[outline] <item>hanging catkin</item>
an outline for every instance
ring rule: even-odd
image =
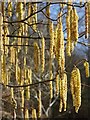
[[[49,24],[49,28],[50,40],[50,56],[51,60],[53,57],[53,53],[54,41],[54,34],[53,23],[51,21]]]
[[[64,38],[63,31],[62,20],[60,16],[61,16],[62,12],[60,14],[59,12],[59,17],[60,17],[58,21],[58,32],[57,37],[58,35],[57,40],[57,55],[58,61],[58,65],[61,70],[62,73],[64,71],[65,61],[64,48]]]
[[[44,36],[41,41],[42,45],[41,50],[41,71],[43,74],[45,67],[45,41]]]
[[[74,45],[73,41],[74,37],[73,32],[74,34],[73,29],[73,21],[74,15],[73,17],[74,13],[73,15],[73,9],[71,9],[70,14],[70,52],[72,53],[74,49]]]
[[[26,107],[25,112],[25,120],[29,120],[29,111]]]
[[[6,57],[4,53],[1,60],[2,62],[2,67],[1,72],[2,78],[2,82],[5,86],[7,84],[6,81]]]
[[[21,2],[17,2],[16,7],[17,19],[18,21],[19,19],[19,21],[23,19],[23,3]],[[20,28],[19,27],[18,36],[20,36],[22,35],[22,26],[23,28],[22,24],[18,23],[20,24],[18,24]],[[18,45],[20,45],[22,44],[22,39],[20,38],[18,38]],[[19,46],[18,47],[18,53],[20,51],[21,47]]]
[[[63,78],[64,79],[60,79],[60,101],[59,112],[62,112],[63,107],[65,112],[66,111],[67,101],[67,76],[65,72]]]
[[[15,75],[17,83],[18,83],[18,54],[16,50],[16,52],[15,63],[16,63],[15,66]]]
[[[56,56],[56,52],[57,44],[57,34],[58,28],[57,25],[54,31],[54,42],[53,51],[55,56]]]
[[[75,108],[76,113],[78,113],[78,111],[81,105],[81,78],[79,69],[76,67],[74,67],[71,73],[71,79],[70,84],[72,97],[73,101],[73,105]]]
[[[28,16],[32,15],[31,14],[31,10],[32,12],[31,7],[31,3],[29,1],[28,6]],[[30,18],[32,17],[28,18],[28,23],[31,24],[32,23],[31,19],[33,18]]]
[[[15,52],[16,54],[15,49],[14,47],[10,47],[10,57],[11,61],[10,59],[11,64],[14,64],[15,66]]]
[[[24,88],[21,88],[21,107],[24,108]],[[24,85],[24,79],[22,78],[21,85]],[[22,109],[22,113],[24,110],[25,109]],[[22,72],[22,76],[23,76],[23,70]]]
[[[37,30],[37,23],[36,25],[37,21],[37,13],[33,15],[32,18],[32,22],[33,26],[32,26],[35,31]],[[33,3],[31,9],[32,7],[32,14],[36,12],[37,12],[37,3],[34,4]]]
[[[37,120],[36,109],[32,108],[32,119],[33,119]]]
[[[0,59],[1,63],[0,64],[1,70],[1,74],[0,83],[4,83],[3,76],[4,78],[3,74],[4,76],[3,71],[3,66],[4,68],[3,64],[4,66],[3,61],[3,54],[4,54],[3,41],[2,36],[3,32],[3,28],[2,30],[3,26],[3,19],[1,11],[0,13],[0,46],[1,54]],[[0,7],[1,7],[1,6],[0,5]]]
[[[89,63],[86,61],[85,60],[84,64],[86,77],[88,78],[90,76],[89,69]]]
[[[36,72],[38,72],[40,63],[40,50],[38,45],[37,42],[34,42],[34,68]],[[42,54],[43,58],[44,56],[43,55],[45,54]],[[43,46],[42,45],[42,47],[43,47]],[[43,62],[43,61],[42,60],[42,62]]]
[[[58,95],[59,91],[59,75],[57,75],[56,78],[56,95]]]
[[[8,14],[11,18],[12,14],[12,2],[8,2]]]
[[[39,95],[38,100],[38,118],[40,118],[42,113],[42,109],[41,96],[41,91],[40,89],[38,95],[39,93],[38,97]]]
[[[71,42],[70,37],[70,12],[69,10],[66,17],[66,21],[67,33],[67,39],[66,50],[67,56],[71,56],[70,47],[70,40]]]
[[[53,85],[51,80],[50,83],[50,101],[53,97]],[[53,78],[53,74],[51,69],[50,71],[50,80],[54,79]]]
[[[73,37],[74,35],[73,40],[75,45],[76,44],[78,40],[78,17],[77,12],[75,8],[73,8]]]

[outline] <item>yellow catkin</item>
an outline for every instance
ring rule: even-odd
[[[76,9],[74,7],[73,9],[73,33],[74,39],[73,37],[74,44],[76,44],[78,40],[78,18],[79,20]]]
[[[34,68],[36,72],[38,72],[40,63],[40,50],[38,45],[37,42],[34,42]]]
[[[86,76],[88,78],[90,76],[89,69],[89,64],[86,60],[84,63],[84,64]]]
[[[73,29],[73,21],[74,15],[73,17],[74,13],[73,15],[73,9],[71,9],[70,14],[70,52],[72,53],[74,49],[74,45],[73,41],[74,37],[73,32],[74,34]]]
[[[11,93],[11,102],[13,106],[14,109],[18,108],[17,107],[17,103],[14,96],[14,89],[12,88],[10,89]]]
[[[56,55],[57,43],[57,34],[58,28],[57,25],[54,31],[54,43],[53,50],[55,57]]]
[[[70,47],[70,12],[69,10],[66,17],[66,21],[67,33],[67,39],[66,50],[67,56],[71,56]]]
[[[21,107],[24,108],[24,90],[25,89],[21,88]],[[22,78],[21,85],[24,85],[24,78]],[[22,113],[24,110],[25,109],[22,109]],[[23,70],[22,72],[22,77],[23,75]]]
[[[41,71],[43,74],[45,67],[45,41],[44,36],[41,41],[42,45],[41,50]]]
[[[18,19],[19,21],[23,19],[23,12],[24,14],[23,9],[23,3],[21,2],[17,2],[16,7],[16,11],[17,15],[16,13],[17,17],[17,21]],[[20,24],[18,24],[20,28],[19,27],[18,36],[20,36],[22,35],[22,29],[23,25],[19,23]],[[20,38],[18,38],[18,45],[20,45],[22,44],[22,39]],[[19,46],[18,47],[18,53],[20,51],[21,47]]]
[[[29,111],[26,107],[25,112],[25,120],[29,120]]]
[[[50,83],[50,101],[53,97],[53,85],[51,80]],[[54,79],[53,78],[53,74],[51,70],[50,71],[50,80]]]
[[[21,2],[17,2],[16,7],[16,11],[18,20],[21,20],[23,16],[23,3]]]
[[[60,94],[59,93],[59,75],[57,75],[56,78],[56,95]]]
[[[6,59],[5,55],[3,55],[1,60],[2,62],[2,69],[1,69],[2,81],[3,84],[6,85]]]
[[[71,79],[70,84],[72,97],[73,101],[73,105],[75,108],[76,113],[78,113],[78,111],[81,105],[81,78],[79,69],[76,67],[74,67],[71,73]]]
[[[12,65],[13,63],[15,66],[15,48],[14,47],[10,47],[10,57],[11,61],[10,59]]]
[[[32,12],[30,11],[32,11],[31,8],[31,3],[29,1],[28,6],[28,16],[30,16]],[[32,18],[31,17],[29,18],[28,19],[29,24],[33,23],[32,22],[31,20]]]
[[[33,15],[32,18],[32,23],[33,25],[32,26],[35,31],[37,30],[37,23],[36,25],[37,21],[37,13]],[[36,4],[32,4],[32,8],[31,6],[32,10],[32,14],[36,12],[37,12],[37,2]]]
[[[16,62],[15,67],[15,75],[17,83],[18,83],[18,55],[16,50],[16,55],[15,64]]]
[[[60,18],[58,21],[58,31],[57,44],[57,55],[58,61],[58,65],[61,70],[62,73],[64,71],[65,61],[64,48],[64,39],[63,30],[62,21],[61,17]],[[62,16],[60,15],[63,13],[59,13],[59,16]]]
[[[1,73],[0,78],[0,83],[3,83],[3,80],[2,77],[3,79],[2,74],[3,69],[1,69],[3,64],[3,53],[4,51],[3,46],[3,42],[2,37],[3,31],[2,27],[3,29],[3,19],[1,11],[0,13],[0,49],[2,54],[0,56],[0,62],[1,60],[0,64],[0,68],[1,70],[0,75]],[[1,9],[1,5],[0,7]]]
[[[53,57],[53,53],[54,41],[54,31],[53,26],[53,22],[50,22],[49,24],[49,28],[50,40],[50,56],[51,60]]]
[[[37,120],[36,109],[32,108],[32,119],[33,119]]]
[[[85,9],[85,38],[88,38],[88,4],[86,2]]]
[[[11,98],[14,98],[14,92],[13,88],[9,89],[11,90]]]
[[[8,14],[11,18],[12,14],[12,2],[8,2]]]
[[[72,6],[67,5],[67,7],[68,11],[72,9]],[[68,2],[67,0],[68,4],[72,4],[72,0],[68,0]]]
[[[3,38],[4,44],[8,45],[9,43],[9,38],[6,36],[9,34],[8,23],[4,23],[4,32],[3,30],[4,34],[4,37]],[[6,56],[8,56],[9,50],[7,46],[5,46],[5,50],[4,48]],[[7,21],[7,19],[5,18],[3,19]]]
[[[64,72],[64,76],[63,79],[60,79],[60,101],[59,112],[62,112],[63,107],[65,112],[66,111],[67,101],[67,76]]]
[[[41,96],[41,90],[39,90],[39,94],[38,97],[39,95],[38,100],[38,118],[40,118],[42,114],[42,109]]]
[[[30,69],[28,69],[28,80],[31,85],[32,83],[32,70]]]
[[[26,84],[32,84],[32,71],[33,70],[29,69],[28,69],[27,73],[28,71],[28,76],[26,80]],[[27,86],[26,89],[26,99],[29,100],[30,98],[30,86]]]

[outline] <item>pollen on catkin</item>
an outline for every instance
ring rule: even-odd
[[[86,61],[85,60],[84,64],[86,77],[88,78],[90,76],[89,69],[89,63]]]
[[[38,72],[40,63],[40,50],[38,45],[37,42],[34,42],[34,68],[36,72]]]
[[[81,78],[79,69],[76,67],[74,67],[71,73],[71,77],[70,84],[71,92],[73,101],[73,105],[75,108],[75,112],[78,113],[78,111],[81,105]]]
[[[65,72],[63,78],[64,79],[60,79],[60,100],[59,113],[60,111],[61,113],[63,108],[65,112],[66,111],[67,101],[67,76]]]
[[[43,74],[45,67],[45,41],[44,36],[41,41],[42,44],[41,49],[41,71]]]
[[[37,119],[36,109],[32,108],[32,118]]]
[[[39,90],[38,97],[39,95],[38,100],[38,118],[40,118],[42,113],[42,109],[41,96],[41,90]]]

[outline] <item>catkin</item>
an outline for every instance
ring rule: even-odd
[[[55,57],[56,55],[57,43],[57,34],[58,28],[57,25],[54,31],[54,41],[53,50]]]
[[[37,23],[36,25],[37,21],[37,13],[33,15],[32,18],[32,22],[33,26],[32,26],[35,31],[37,30]],[[36,4],[32,4],[32,14],[36,12],[37,12],[37,2]]]
[[[62,112],[62,108],[64,108],[64,111],[66,111],[67,101],[67,76],[65,72],[63,78],[64,79],[60,79],[60,101],[59,112]]]
[[[23,16],[23,3],[21,2],[17,2],[16,7],[16,11],[18,20],[21,20]]]
[[[67,56],[71,56],[70,47],[70,40],[71,42],[70,37],[70,12],[69,10],[66,17],[66,21],[67,33],[67,39],[66,50]]]
[[[53,53],[54,41],[54,34],[53,23],[51,21],[49,24],[49,28],[50,40],[50,56],[51,60],[53,57]]]
[[[3,66],[3,53],[4,51],[3,46],[3,42],[2,37],[3,31],[2,27],[3,29],[3,19],[1,11],[0,14],[0,48],[2,55],[1,53],[0,60],[1,61],[0,65],[1,69]],[[2,68],[1,70],[1,74],[0,83],[3,83],[3,73],[2,75],[3,70]],[[0,5],[0,7],[1,7],[1,6]]]
[[[51,80],[50,83],[50,101],[53,97],[53,85]],[[53,78],[53,74],[51,70],[50,71],[50,80],[54,79]]]
[[[22,20],[23,18],[23,3],[21,2],[17,2],[16,7],[17,19],[18,20]],[[18,25],[20,26],[18,33],[18,36],[21,36],[22,34],[22,29],[23,25],[19,23]],[[20,38],[18,38],[18,45],[20,45],[22,44],[22,39]],[[18,47],[18,53],[20,51],[21,47],[19,46]]]
[[[57,75],[56,78],[56,95],[58,95],[59,91],[59,75]]]
[[[6,58],[5,54],[3,55],[2,56],[2,60],[1,58],[2,64],[1,74],[2,76],[2,82],[5,86],[7,84],[6,81]]]
[[[32,84],[32,71],[33,70],[29,69],[28,69],[27,73],[28,71],[28,76],[26,80],[26,84]],[[30,98],[30,86],[27,86],[26,89],[26,99],[29,100]]]
[[[74,45],[73,41],[74,37],[73,32],[74,34],[73,29],[73,21],[74,15],[73,17],[74,13],[73,15],[73,9],[71,9],[70,14],[70,52],[72,53],[74,49]]]
[[[58,33],[57,37],[58,35],[57,40],[57,53],[58,65],[61,70],[62,73],[64,71],[65,61],[64,48],[64,40],[63,29],[61,16],[58,21]],[[62,13],[63,12],[59,13],[59,16],[63,15],[62,14]]]
[[[73,101],[73,105],[75,108],[76,113],[78,113],[78,111],[81,105],[81,78],[79,69],[76,67],[74,67],[71,73],[71,77],[70,84],[72,97]]]
[[[14,98],[14,92],[12,87],[11,90],[11,98]]]
[[[11,18],[12,14],[12,2],[8,2],[8,14]]]
[[[33,119],[37,120],[36,109],[33,108],[32,111],[32,119]]]
[[[88,78],[90,76],[89,69],[89,63],[86,61],[85,60],[84,64],[86,77]]]
[[[41,71],[43,74],[45,67],[45,40],[43,36],[41,43],[42,43],[41,52]]]
[[[15,48],[14,47],[10,47],[10,57],[11,61],[10,59],[12,65],[13,63],[15,66]]]
[[[25,120],[29,120],[29,111],[26,107],[25,112]]]
[[[39,90],[39,94],[38,101],[38,117],[40,118],[42,113],[42,109],[41,96],[41,90]]]
[[[78,40],[78,17],[77,12],[75,8],[73,8],[73,33],[74,39],[73,37],[74,44],[76,44]]]
[[[25,102],[24,97],[24,90],[25,89],[21,88],[21,107],[24,108],[24,100]],[[22,79],[21,84],[22,85],[24,85],[24,79]],[[22,109],[22,113],[24,110],[25,109]],[[23,72],[22,70],[22,74],[23,76]]]
[[[38,45],[37,42],[34,42],[34,68],[37,73],[39,69],[39,65],[40,65],[40,50]],[[41,55],[44,57],[44,54]],[[43,49],[43,52],[44,52],[44,49]],[[41,62],[43,63],[44,61]],[[42,47],[44,47],[42,46]],[[44,60],[44,59],[43,60]]]

